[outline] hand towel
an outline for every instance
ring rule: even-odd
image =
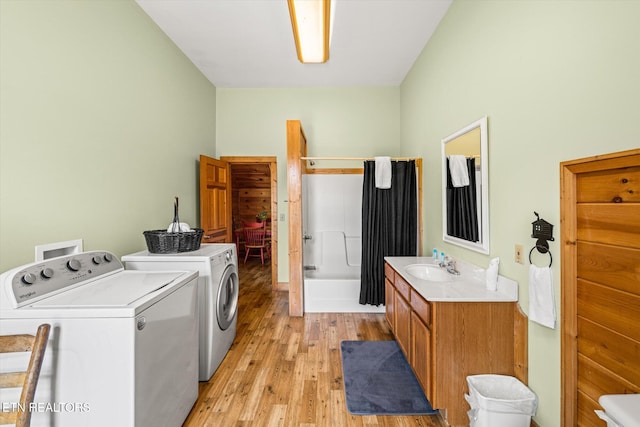
[[[449,167],[451,179],[453,187],[463,187],[469,185],[469,173],[467,165],[467,160],[465,156],[461,155],[449,155]]]
[[[392,175],[391,166],[391,161],[390,157],[375,157],[375,180],[376,188],[383,189],[387,189],[391,188],[391,179]]]
[[[556,313],[552,273],[550,267],[539,267],[531,264],[529,271],[529,319],[551,329],[555,329]]]

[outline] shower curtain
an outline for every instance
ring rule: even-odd
[[[364,168],[363,196],[362,205],[362,248],[360,304],[380,305],[385,303],[384,256],[415,256],[417,252],[417,190],[415,161],[392,161],[392,180],[390,189],[376,189],[375,184],[375,161],[365,161]]]
[[[475,158],[467,158],[467,168],[469,172],[469,185],[462,187],[453,187],[450,174],[449,163],[449,159],[447,159],[447,185],[446,189],[447,217],[447,234],[456,237],[473,242],[479,242],[479,231],[477,215],[476,179]]]

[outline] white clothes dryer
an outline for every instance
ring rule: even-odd
[[[195,251],[171,254],[154,254],[147,251],[143,251],[123,256],[122,260],[125,264],[127,270],[144,270],[151,271],[174,270],[193,270],[199,272],[198,290],[200,325],[200,348],[199,381],[208,381],[215,372],[231,347],[236,335],[239,284],[236,245],[226,244],[203,244]]]
[[[91,251],[54,258],[18,267],[0,275],[0,334],[34,334],[39,324],[48,323],[52,327],[34,400],[31,426],[98,427],[155,427],[160,426],[177,427],[183,424],[198,396],[198,358],[197,273],[181,271],[151,272],[125,271],[122,264],[111,252]],[[28,361],[29,353],[9,353],[0,356],[3,370],[21,370]],[[0,400],[3,405],[18,405],[20,389],[0,389]]]

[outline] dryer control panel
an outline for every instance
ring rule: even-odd
[[[101,277],[123,270],[123,264],[112,253],[105,251],[90,251],[53,258],[19,267],[2,274],[0,282],[4,293],[1,304],[1,308],[17,308],[32,303],[41,299],[78,286]]]

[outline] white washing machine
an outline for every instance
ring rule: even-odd
[[[239,284],[236,247],[234,244],[202,244],[199,250],[189,252],[170,254],[154,254],[143,251],[121,257],[128,270],[145,270],[149,271],[176,270],[193,270],[199,272],[198,290],[200,325],[200,352],[199,375],[200,381],[207,381],[211,378],[230,348],[236,335],[237,313]]]
[[[125,271],[122,264],[113,254],[103,251],[93,251],[54,258],[18,267],[0,275],[0,334],[35,333],[39,324],[50,323],[51,331],[34,400],[32,426],[81,427],[129,427],[156,426],[179,427],[188,415],[198,395],[198,360],[197,273],[181,271],[153,272]],[[29,353],[0,354],[3,370],[22,370],[27,362]],[[17,405],[20,389],[1,389],[0,396],[3,405]]]

